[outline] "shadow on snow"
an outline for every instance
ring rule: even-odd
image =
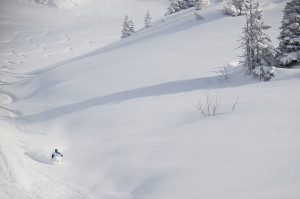
[[[221,88],[234,87],[246,85],[252,83],[257,83],[256,81],[246,80],[246,79],[227,82],[218,82],[218,76],[211,77],[207,77],[187,80],[169,82],[152,86],[134,89],[111,94],[110,95],[93,98],[75,103],[62,106],[58,107],[39,113],[20,117],[19,120],[25,123],[32,124],[39,123],[51,120],[70,114],[94,107],[112,103],[120,103],[126,101],[145,97],[158,96],[181,93],[185,92],[189,92],[197,90],[210,89],[216,89]],[[241,72],[240,70],[235,72]]]

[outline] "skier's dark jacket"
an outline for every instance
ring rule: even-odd
[[[52,158],[56,157],[54,156],[59,156],[63,157],[63,156],[60,152],[56,151],[58,152],[55,152],[52,154]]]

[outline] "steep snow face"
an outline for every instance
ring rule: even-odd
[[[204,198],[209,199],[266,199],[299,198],[300,176],[300,152],[299,122],[300,102],[299,88],[300,66],[290,69],[276,69],[276,77],[269,82],[262,82],[244,77],[242,69],[238,62],[242,53],[237,41],[245,24],[245,17],[230,17],[222,14],[224,3],[210,5],[207,10],[200,11],[205,20],[195,20],[193,8],[161,19],[169,3],[164,0],[123,0],[110,1],[106,0],[92,6],[82,5],[81,9],[64,11],[37,4],[10,6],[9,10],[21,15],[13,15],[1,6],[1,27],[5,27],[1,33],[1,87],[0,128],[0,172],[5,176],[1,179],[0,198],[63,198],[160,199]],[[284,1],[262,1],[262,7],[265,11],[265,23],[273,27],[269,34],[275,43],[278,35]],[[202,117],[197,107],[200,101],[204,104],[208,97],[215,98],[219,102],[216,117]],[[130,37],[120,40],[122,22],[125,14],[135,19],[137,32]],[[51,154],[56,147],[64,154],[63,165],[55,165],[50,161]],[[148,7],[153,19],[152,28],[142,28],[146,11]],[[218,75],[224,65],[230,73],[230,82]],[[5,5],[13,5],[10,1]]]

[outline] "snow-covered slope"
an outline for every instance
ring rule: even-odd
[[[0,166],[1,182],[0,195],[4,198],[140,198],[179,198],[237,199],[242,198],[271,199],[282,198],[296,199],[300,196],[299,127],[298,116],[300,112],[299,99],[300,66],[289,69],[276,69],[276,77],[269,82],[261,82],[244,77],[238,62],[242,53],[237,41],[241,35],[241,30],[245,23],[245,17],[230,17],[222,14],[224,3],[212,4],[202,14],[206,19],[202,21],[196,20],[192,9],[168,16],[165,23],[160,20],[166,10],[168,2],[162,0],[142,1],[98,1],[106,5],[98,15],[97,8],[86,5],[79,10],[67,10],[63,11],[34,4],[9,6],[10,10],[20,10],[25,19],[12,15],[8,11],[1,15],[1,27],[6,27],[1,35],[1,89]],[[269,33],[275,46],[285,1],[262,1],[262,8],[265,12],[265,23],[274,27]],[[217,117],[203,117],[196,107],[201,99],[203,103],[208,96],[218,99]],[[119,40],[122,21],[125,14],[135,17],[138,31],[131,37]],[[61,166],[51,163],[50,155],[56,147],[64,154],[64,162]],[[147,7],[155,20],[151,28],[142,28],[143,20]],[[232,75],[230,81],[221,80],[217,72],[225,65]],[[43,13],[48,13],[39,20],[34,16]],[[31,15],[26,15],[30,10],[35,10]],[[13,4],[5,1],[6,6]]]
[[[82,0],[36,0],[33,2],[42,4],[57,8],[62,9],[70,9],[80,5],[82,2]]]

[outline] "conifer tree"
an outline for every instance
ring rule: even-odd
[[[172,14],[176,12],[179,12],[181,10],[180,5],[180,3],[183,1],[181,0],[170,0],[171,3],[169,7],[168,8],[168,13],[167,11],[166,15]]]
[[[188,7],[194,7],[195,5],[196,0],[186,0]]]
[[[195,11],[194,14],[195,18],[198,20],[204,20],[204,17],[200,14]]]
[[[282,23],[282,26],[279,28],[282,29],[282,30],[279,37],[277,38],[280,40],[279,47],[280,52],[281,50],[279,57],[279,64],[284,65],[289,65],[295,63],[299,63],[300,61],[300,1],[298,0],[291,0],[293,1],[287,3],[283,12],[284,12]]]
[[[149,10],[147,10],[144,22],[145,24],[145,26],[146,28],[151,27],[152,23],[151,19],[152,21],[152,19],[150,15]]]
[[[180,11],[188,8],[196,6],[195,5],[195,0],[168,0],[171,2],[167,12],[165,15],[169,15]]]
[[[207,8],[210,4],[210,0],[196,0],[195,3],[196,10],[202,10]]]
[[[271,41],[269,37],[264,31],[272,27],[264,24],[262,17],[264,12],[259,10],[259,4],[257,3],[253,5],[250,1],[249,10],[249,14],[247,14],[247,19],[246,26],[243,30],[244,35],[242,38],[242,46],[244,50],[244,61],[242,62],[247,75],[254,78],[258,77],[262,80],[267,81],[271,79],[274,75],[274,62],[276,54],[275,50],[271,44],[270,45]]]
[[[196,6],[195,5],[195,0],[184,0],[180,2],[180,8],[182,9],[186,9],[192,7]]]
[[[234,16],[244,15],[246,14],[248,9],[249,9],[250,1],[252,0],[230,0],[228,4],[224,7],[224,10],[225,14],[231,15]]]
[[[133,19],[129,18],[129,17],[127,14],[124,19],[123,27],[122,32],[121,39],[122,37],[122,39],[127,37],[135,33],[134,28],[134,23]]]

